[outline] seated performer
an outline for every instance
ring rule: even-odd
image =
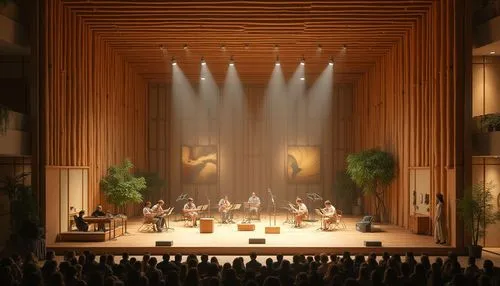
[[[331,224],[336,222],[336,211],[335,207],[333,207],[332,203],[328,200],[327,200],[324,202],[325,208],[322,209],[323,215],[323,221],[325,228],[325,229],[329,229],[329,228]]]
[[[307,216],[308,212],[307,206],[304,204],[300,198],[298,198],[296,199],[297,209],[295,209],[295,227],[301,228],[299,227],[303,226],[301,224],[303,219]]]
[[[95,208],[97,209],[90,215],[93,217],[105,217],[107,213],[103,212],[103,209],[101,205],[99,205]],[[103,223],[99,223],[98,226],[98,230],[106,231],[105,230],[105,224]]]
[[[249,211],[251,216],[253,212],[254,213],[257,215],[258,215],[260,207],[261,201],[260,203],[260,199],[258,196],[257,197],[255,192],[252,192],[251,198],[250,196],[248,200],[249,207]]]
[[[148,220],[154,223],[156,226],[158,232],[161,232],[161,221],[157,218],[155,216],[151,208],[151,202],[147,201],[149,202],[146,202],[145,206],[143,209],[143,213],[145,220]]]
[[[164,224],[166,224],[164,216],[165,214],[165,210],[163,210],[162,206],[164,205],[164,201],[162,200],[158,200],[157,204],[154,205],[151,209],[155,216],[157,218],[160,220],[160,224],[162,228],[167,225]]]
[[[232,221],[232,217],[230,210],[231,204],[228,199],[228,198],[227,194],[225,197],[220,200],[218,204],[219,208],[219,211],[221,215],[221,219],[222,223],[228,223]]]
[[[78,231],[82,231],[87,232],[89,228],[89,224],[85,221],[83,217],[85,213],[85,211],[83,210],[81,210],[78,216],[74,216],[74,218],[75,224],[78,230]]]
[[[188,202],[184,205],[183,211],[185,216],[189,217],[192,221],[192,224],[194,227],[197,226],[197,218],[198,214],[196,211],[196,206],[194,203],[192,198],[188,198]]]

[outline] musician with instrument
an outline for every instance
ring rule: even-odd
[[[165,217],[166,210],[163,210],[162,206],[164,205],[164,201],[160,199],[151,209],[151,210],[155,216],[156,219],[157,217],[160,221],[160,224],[162,228],[167,226],[166,225]]]
[[[228,199],[228,197],[227,195],[220,199],[220,200],[218,204],[219,208],[219,213],[220,211],[222,223],[227,223],[231,222],[232,218],[232,215],[230,209],[232,205],[231,204]]]
[[[326,200],[324,203],[325,207],[322,210],[323,217],[322,217],[325,228],[325,229],[329,229],[330,225],[334,223],[336,223],[336,210],[335,208],[329,200]]]
[[[248,200],[249,210],[250,215],[252,215],[254,212],[258,217],[261,202],[259,197],[257,196],[255,192],[252,192],[252,194],[249,198]]]
[[[308,213],[308,211],[307,207],[303,202],[301,198],[297,198],[296,200],[297,208],[294,208],[295,218],[295,227],[300,228],[302,223],[303,219],[307,217]]]
[[[148,221],[154,223],[156,226],[156,230],[159,232],[161,232],[161,227],[160,220],[154,216],[156,215],[151,211],[151,202],[147,201],[143,209],[143,214],[145,221]]]
[[[193,201],[194,201],[193,198],[188,198],[188,200],[186,204],[184,205],[183,209],[184,215],[190,218],[192,222],[193,227],[196,227],[197,225],[197,217],[198,215],[196,206]]]

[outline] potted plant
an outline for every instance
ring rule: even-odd
[[[352,213],[357,215],[361,214],[359,210],[356,210],[357,204],[357,198],[358,196],[355,184],[351,178],[345,170],[337,171],[335,178],[333,190],[336,195],[338,202],[337,202],[344,211],[344,213]]]
[[[481,126],[489,132],[500,131],[500,114],[487,114],[481,117]]]
[[[389,184],[391,183],[395,176],[395,162],[392,154],[376,149],[371,149],[348,155],[347,160],[347,172],[358,187],[360,187],[364,195],[373,195],[375,198],[375,212],[374,216],[376,221],[385,221],[386,209],[384,201],[384,191]]]
[[[481,181],[472,185],[471,192],[458,201],[457,209],[459,216],[463,219],[465,228],[472,237],[471,245],[468,248],[470,257],[481,258],[482,254],[482,247],[479,243],[479,239],[485,236],[487,226],[496,222],[496,220],[500,219],[500,213],[494,210],[492,190],[496,187],[490,182]]]
[[[144,201],[142,193],[147,187],[145,178],[141,177],[135,177],[130,171],[134,166],[130,160],[126,159],[122,163],[108,168],[106,176],[103,177],[100,182],[100,187],[106,197],[108,202],[114,205],[118,209],[122,208],[126,204],[130,202],[137,203]]]

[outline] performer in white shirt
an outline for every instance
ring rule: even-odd
[[[252,192],[252,195],[251,195],[248,200],[249,208],[250,217],[254,212],[257,216],[258,215],[260,207],[261,202],[259,197],[258,196],[257,197],[255,192]]]
[[[329,228],[331,224],[336,222],[337,217],[336,214],[336,210],[335,208],[329,200],[326,200],[324,203],[325,207],[322,210],[324,216],[323,217],[323,221],[325,228],[325,229],[329,229]]]
[[[188,198],[188,202],[184,205],[183,209],[185,216],[190,217],[191,221],[192,219],[192,224],[194,227],[197,226],[197,218],[198,214],[196,211],[196,206],[194,203],[192,198]]]
[[[160,232],[161,232],[161,222],[157,217],[156,219],[155,215],[151,209],[151,202],[147,201],[143,209],[143,214],[145,221],[153,222],[156,226],[157,231]]]
[[[295,227],[296,227],[300,228],[302,225],[302,220],[307,217],[308,213],[308,211],[307,207],[302,201],[302,199],[298,198],[296,200],[297,208],[295,212]]]
[[[160,224],[163,228],[165,225],[165,217],[164,219],[165,210],[163,210],[162,206],[164,205],[164,201],[162,200],[158,200],[157,204],[154,205],[151,209],[155,216],[157,218],[160,220]]]
[[[220,199],[220,200],[218,204],[219,208],[219,213],[220,211],[222,223],[227,223],[231,222],[232,218],[231,219],[231,214],[230,210],[231,204],[228,199],[228,197],[227,195]]]

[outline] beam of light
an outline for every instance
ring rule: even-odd
[[[331,114],[332,101],[333,91],[333,87],[334,65],[327,65],[325,68],[315,81],[313,85],[309,89],[307,93],[308,103],[308,113],[311,118],[317,118],[324,119],[328,118]]]
[[[246,118],[245,95],[244,89],[239,77],[236,66],[228,66],[222,90],[222,95],[220,100],[219,119],[219,162],[220,166],[219,171],[219,182],[221,190],[236,190],[241,186],[241,182],[236,179],[236,174],[243,171],[243,165],[240,163],[244,161],[244,154],[235,150],[243,150],[245,137],[244,118]],[[234,197],[234,194],[229,193],[228,195],[233,197],[233,200],[237,200],[248,199]]]

